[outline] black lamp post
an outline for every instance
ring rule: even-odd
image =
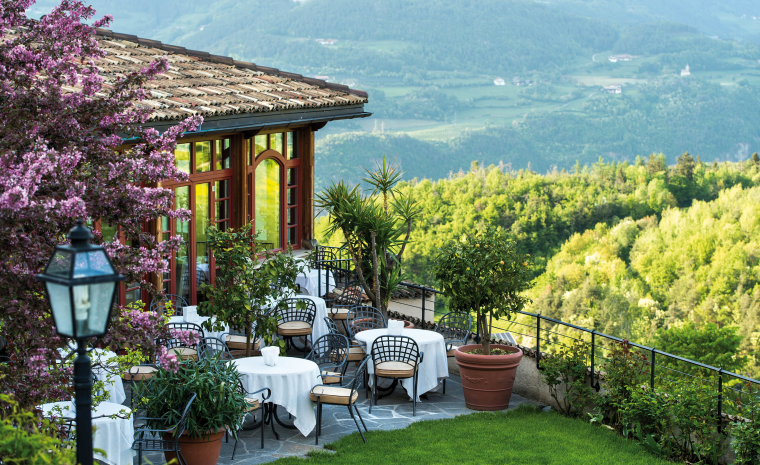
[[[74,363],[74,378],[77,433],[77,463],[83,465],[93,465],[92,420],[91,416],[92,402],[92,375],[91,362],[86,352],[86,338],[102,336],[107,332],[118,283],[125,278],[116,273],[104,248],[89,243],[93,236],[80,219],[76,226],[69,233],[70,245],[57,246],[44,271],[36,278],[45,283],[58,334],[75,339],[77,343],[77,357]]]

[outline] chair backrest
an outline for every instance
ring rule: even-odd
[[[344,308],[351,308],[360,305],[363,292],[363,290],[361,286],[357,284],[353,284],[341,289],[336,288],[333,292],[336,296],[333,302],[333,307]]]
[[[346,323],[350,337],[355,338],[356,334],[362,331],[376,329],[387,328],[387,324],[380,310],[370,306],[356,306],[349,310],[346,320]]]
[[[204,337],[199,344],[199,358],[211,358],[217,356],[219,356],[221,360],[234,360],[227,345],[223,340],[215,337]]]
[[[166,294],[162,297],[154,297],[151,302],[150,306],[150,310],[158,313],[163,314],[165,310],[165,306],[166,302],[170,302],[175,315],[181,316],[183,307],[189,306],[188,304],[182,296],[171,294]]]
[[[370,356],[365,356],[360,365],[355,372],[353,380],[349,383],[345,383],[344,387],[350,388],[352,392],[351,398],[353,398],[353,393],[360,389],[365,381],[368,363],[370,360]]]
[[[168,323],[167,327],[170,331],[173,330],[194,331],[197,336],[197,340],[202,340],[205,336],[201,327],[195,323]],[[162,341],[159,345],[163,345],[169,349],[179,347],[190,347],[186,343],[175,337],[170,337],[170,338]]]
[[[465,343],[471,333],[472,319],[470,314],[463,312],[449,312],[442,316],[439,321],[435,331],[443,336],[445,342],[458,342]]]
[[[321,368],[325,366],[340,368],[346,363],[348,354],[349,342],[347,338],[340,334],[327,334],[320,337],[313,345],[312,351],[308,354],[307,359],[313,361]]]
[[[196,272],[196,283],[198,287],[203,284],[207,284],[208,282],[207,276],[205,272],[201,269],[197,269]]]
[[[322,262],[330,262],[335,260],[335,253],[331,250],[330,250],[320,248],[314,251],[313,251],[310,257],[311,261],[310,266],[315,269],[325,269],[329,267],[329,264]]]
[[[278,323],[284,323],[292,321],[303,321],[312,326],[316,315],[316,306],[315,302],[307,298],[296,298],[283,299],[280,304],[280,308],[277,309]]]
[[[382,362],[393,361],[405,363],[414,366],[419,359],[419,348],[415,340],[407,336],[399,336],[383,335],[376,338],[372,345],[370,355],[375,365]]]
[[[341,334],[337,326],[331,317],[324,317],[324,320],[327,326],[328,330],[330,334]]]
[[[180,436],[184,433],[192,405],[198,394],[194,393],[187,397],[186,405],[180,418],[175,428],[174,433],[174,437],[175,443],[178,443]]]

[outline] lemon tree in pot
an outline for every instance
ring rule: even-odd
[[[138,383],[135,387],[133,397],[138,403],[137,408],[143,410],[147,419],[147,426],[152,429],[172,429],[179,421],[184,409],[188,397],[194,393],[197,395],[191,407],[184,434],[179,438],[182,454],[189,465],[216,465],[220,454],[223,436],[226,428],[236,437],[246,409],[246,402],[243,394],[239,388],[241,375],[237,371],[234,365],[216,356],[195,361],[190,360],[181,362],[175,370],[160,369],[153,378]],[[167,462],[176,457],[174,453],[165,453]],[[163,439],[174,440],[172,433],[167,433]]]
[[[460,371],[467,407],[478,410],[498,410],[507,408],[510,399],[516,371],[522,357],[520,348],[490,343],[492,319],[509,319],[530,301],[521,293],[527,290],[531,280],[528,255],[518,252],[516,243],[509,239],[507,232],[502,229],[490,228],[471,235],[464,235],[461,239],[448,242],[440,249],[437,259],[435,272],[437,281],[444,294],[449,300],[449,310],[475,314],[481,344],[465,345],[458,348],[455,355]]]

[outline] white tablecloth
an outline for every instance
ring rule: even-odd
[[[424,359],[419,368],[418,379],[418,396],[437,389],[440,380],[449,376],[446,348],[443,336],[437,332],[415,329],[404,329],[401,335],[411,337],[418,344],[420,352],[424,354]],[[375,339],[382,335],[387,335],[387,328],[363,331],[358,333],[355,338],[360,345],[364,346],[365,351],[369,354]],[[413,390],[413,379],[399,380],[411,397]],[[370,374],[374,374],[374,365],[370,362],[367,369]]]
[[[198,321],[184,321],[185,316],[172,316],[169,320],[170,323],[194,323],[200,326],[204,333],[204,337],[212,337],[221,338],[222,333],[229,333],[229,328],[226,324],[222,331],[207,331],[204,327],[203,329],[202,323],[209,320],[216,321],[214,317],[210,317],[198,316]]]
[[[315,296],[319,296],[319,282],[321,279],[321,294],[324,295],[331,291],[335,286],[335,281],[331,271],[327,270],[323,270],[311,269],[307,267],[304,271],[297,276],[296,282],[301,288],[302,293]]]
[[[91,360],[93,366],[92,370],[98,380],[104,382],[104,390],[110,394],[109,401],[118,404],[123,403],[126,399],[123,383],[118,368],[118,363],[114,360],[117,356],[113,351],[102,349],[94,349],[88,352],[88,356]],[[67,357],[70,353],[68,349],[60,348],[59,352],[62,358]],[[72,360],[77,357],[76,353],[71,356]],[[108,360],[113,360],[109,364]]]
[[[271,367],[264,364],[264,357],[248,357],[232,361],[243,376],[243,384],[248,393],[267,387],[273,392],[268,402],[284,407],[288,412],[295,417],[294,426],[306,437],[316,426],[315,404],[310,399],[309,394],[314,385],[321,384],[319,367],[312,361],[291,357],[279,357],[276,365]]]
[[[329,329],[323,318],[328,316],[327,308],[324,299],[315,296],[307,295],[297,295],[296,298],[302,298],[310,300],[314,302],[316,307],[316,310],[314,322],[312,326],[312,334],[313,342],[316,342],[321,337],[329,333]]]
[[[131,448],[134,440],[134,433],[133,420],[131,416],[127,419],[123,418],[110,418],[110,416],[123,411],[125,416],[131,412],[130,408],[111,402],[102,402],[92,412],[92,423],[95,430],[93,436],[93,448],[105,450],[106,457],[95,452],[94,457],[112,465],[132,465],[134,453]],[[56,402],[39,406],[45,416],[59,415],[52,409],[56,406],[60,406],[63,417],[75,418],[76,414],[71,402]]]

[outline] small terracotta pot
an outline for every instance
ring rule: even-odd
[[[403,321],[404,323],[404,329],[412,329],[414,328],[414,324],[410,321],[406,320],[393,319],[389,319],[390,322],[390,320],[399,321]]]
[[[512,392],[516,371],[523,354],[519,348],[504,345],[490,344],[492,350],[496,348],[511,352],[506,355],[478,355],[465,352],[483,347],[479,344],[459,346],[455,352],[455,358],[459,367],[466,405],[469,409],[478,410],[502,410],[508,407]]]
[[[218,461],[220,454],[225,430],[223,429],[217,432],[208,434],[199,439],[191,438],[187,432],[183,433],[179,440],[182,454],[188,465],[216,465]],[[172,452],[165,452],[165,458],[167,463],[176,457],[176,453]],[[174,440],[170,432],[164,435],[164,440]]]

